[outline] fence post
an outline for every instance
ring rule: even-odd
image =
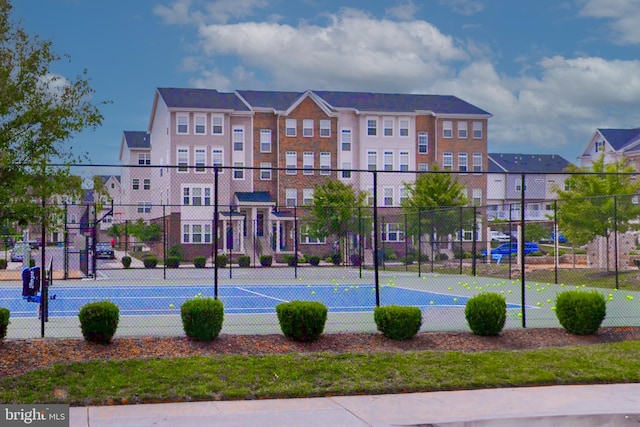
[[[219,182],[218,167],[217,164],[214,168],[214,207],[213,230],[212,230],[214,234],[212,254],[212,260],[214,267],[214,299],[218,300],[218,266],[217,259],[219,240],[219,235],[218,237],[219,229],[218,219],[219,217]]]
[[[45,322],[48,321],[48,285],[46,277],[45,264],[46,260],[45,256],[46,240],[46,223],[48,219],[46,213],[46,198],[42,196],[42,206],[41,243],[41,265],[40,269],[41,291],[40,312],[41,322],[41,338],[45,338]]]
[[[409,260],[408,253],[408,221],[407,214],[405,211],[404,216],[404,230],[405,250],[405,271],[408,271],[408,258]]]
[[[298,265],[298,232],[297,209],[297,200],[294,206],[294,231],[293,236],[294,240],[293,244],[294,252],[294,278],[298,279],[298,273],[297,269]]]
[[[364,243],[363,234],[362,223],[361,206],[358,206],[358,255],[360,260],[359,269],[359,278],[362,278],[362,274],[364,261],[364,252],[363,241]]]
[[[554,277],[554,283],[558,284],[558,277],[559,261],[560,257],[559,252],[559,233],[557,219],[557,200],[554,200],[554,237],[555,235],[554,242],[554,264],[555,268]]]
[[[167,244],[166,221],[166,208],[164,204],[164,202],[162,206],[163,218],[163,256],[164,260],[163,271],[163,279],[166,280],[167,258],[167,251],[168,247]]]
[[[418,241],[418,277],[421,277],[421,254],[422,250],[421,243],[421,223],[420,208],[418,207],[417,213]]]
[[[615,278],[615,287],[617,291],[619,288],[619,282],[618,259],[618,238],[617,233],[618,235],[617,222],[617,197],[615,194],[613,197],[614,204],[613,207],[613,217],[614,239],[614,246]]]
[[[477,220],[477,208],[474,204],[473,209],[473,228],[472,253],[472,276],[476,277],[476,261],[477,241],[477,231],[478,227]]]
[[[464,207],[460,205],[459,210],[459,220],[460,224],[459,239],[459,274],[462,275],[463,273],[463,259],[462,255],[463,251],[463,244],[464,240],[463,239],[464,235],[463,226],[464,228],[463,218],[464,210],[463,212]],[[455,256],[455,251],[454,253],[454,258]]]
[[[63,243],[63,267],[64,271],[63,274],[64,280],[67,280],[69,276],[68,271],[69,273],[69,264],[68,241],[68,206],[66,200],[64,203],[64,220]]]
[[[372,171],[373,175],[373,225],[374,231],[373,236],[374,242],[373,246],[374,252],[373,256],[374,264],[374,278],[376,301],[376,307],[380,306],[379,279],[379,271],[378,248],[378,235],[379,235],[377,211],[377,171]]]
[[[525,187],[526,177],[523,172],[521,175],[521,190],[520,205],[521,209],[520,214],[520,224],[521,230],[520,239],[518,243],[520,250],[519,257],[520,255],[521,277],[521,287],[522,321],[522,327],[526,329],[526,298],[525,293],[526,287],[525,282],[526,278],[525,269],[526,265],[525,258],[525,233],[526,229],[525,222]]]

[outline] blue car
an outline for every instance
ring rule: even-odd
[[[558,233],[558,242],[561,243],[566,243],[567,241],[566,237],[561,233]],[[551,233],[551,240],[552,242],[555,241],[555,233]]]
[[[491,254],[508,255],[513,255],[517,254],[518,248],[518,243],[516,242],[502,244],[495,248],[491,249]],[[524,254],[529,255],[535,253],[540,252],[540,248],[537,243],[529,242],[525,242],[524,247]],[[482,256],[486,257],[489,254],[485,248],[482,252]]]

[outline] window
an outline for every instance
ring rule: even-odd
[[[409,152],[407,151],[400,151],[399,156],[399,169],[402,171],[408,171],[409,169]]]
[[[138,165],[150,165],[150,153],[139,153],[138,156]]]
[[[183,224],[182,231],[182,243],[210,243],[212,238],[212,227],[210,223],[197,223],[193,224]]]
[[[314,153],[312,152],[303,152],[303,174],[306,175],[313,175],[314,173],[313,169],[314,167]]]
[[[301,243],[306,244],[326,244],[326,237],[312,237],[310,234],[310,230],[308,225],[302,225],[300,229],[301,239]]]
[[[458,167],[460,172],[467,172],[468,170],[468,158],[467,153],[461,152],[462,153],[458,153]]]
[[[369,188],[367,191],[367,203],[369,206],[373,206],[374,204],[374,193],[373,188]]]
[[[329,120],[320,120],[320,137],[330,137],[331,135],[331,121]]]
[[[408,189],[404,186],[403,185],[400,189],[400,203],[401,205],[407,201],[408,199]]]
[[[295,137],[297,134],[296,127],[297,129],[297,124],[296,119],[286,119],[286,128],[285,135],[288,137]]]
[[[482,189],[480,188],[475,188],[473,189],[472,190],[472,201],[473,205],[477,206],[481,206],[482,204]]]
[[[392,187],[385,187],[383,190],[383,196],[384,194],[383,202],[384,206],[393,206],[393,195],[394,191]]]
[[[321,175],[330,175],[331,163],[331,153],[329,152],[321,152],[320,155],[320,163]]]
[[[244,169],[241,169],[245,166],[243,162],[234,162],[233,179],[236,180],[244,180]]]
[[[189,118],[188,114],[179,114],[181,113],[177,114],[177,134],[188,134],[189,132],[189,128],[188,124]]]
[[[600,152],[604,152],[604,141],[596,141],[595,144],[595,151],[596,153]]]
[[[418,171],[421,172],[425,172],[429,170],[428,168],[428,164],[426,163],[418,163]]]
[[[405,235],[401,224],[397,223],[388,223],[383,225],[383,229],[381,237],[382,241],[391,242],[403,242],[405,239]]]
[[[178,172],[188,172],[189,154],[189,152],[187,148],[178,148],[177,151],[177,156]]]
[[[522,191],[522,179],[517,179],[515,183],[515,190],[518,191]],[[527,188],[527,181],[525,178],[524,183],[524,189],[526,192]]]
[[[443,170],[452,170],[453,162],[453,156],[451,152],[446,152],[444,153],[443,154]]]
[[[443,121],[443,138],[452,138],[453,136],[453,122],[451,121]]]
[[[370,136],[376,136],[377,134],[377,120],[375,119],[368,119],[367,122],[367,135]]]
[[[271,180],[272,178],[272,173],[271,166],[272,166],[270,162],[261,162],[260,165],[260,180]]]
[[[305,188],[307,189],[303,189],[303,205],[313,205],[314,197],[314,189]]]
[[[195,131],[194,133],[198,135],[202,135],[206,134],[206,115],[202,114],[196,114],[195,117]]]
[[[270,129],[261,129],[260,132],[260,152],[266,153],[270,153],[272,149],[272,134]]]
[[[367,154],[367,167],[369,171],[375,171],[377,168],[377,152],[375,151],[368,151]]]
[[[212,118],[212,134],[215,135],[222,135],[223,133],[223,116],[219,115],[213,115]]]
[[[482,122],[473,122],[473,138],[476,139],[482,139],[483,135],[483,129]]]
[[[285,189],[285,195],[286,199],[285,201],[285,205],[289,207],[293,207],[296,206],[297,202],[297,189],[293,188],[289,188]]]
[[[429,136],[428,132],[419,132],[418,135],[418,153],[421,154],[427,154],[428,152],[428,148]]]
[[[293,152],[289,151],[285,154],[286,169],[287,167],[286,174],[290,175],[294,175],[298,172],[294,169],[297,168],[297,152]]]
[[[151,211],[151,202],[138,202],[137,208],[137,212],[140,213],[150,213]]]
[[[233,129],[233,147],[234,151],[244,151],[244,128],[239,127]]]
[[[314,133],[313,129],[314,125],[314,121],[311,119],[304,119],[303,122],[303,136],[306,137],[313,137]]]
[[[401,137],[405,137],[409,136],[409,120],[407,119],[400,119],[399,122],[399,134]]]
[[[476,172],[482,172],[482,163],[483,157],[482,153],[474,153],[473,156],[473,171]]]
[[[222,149],[213,149],[212,152],[212,166],[222,168],[223,166],[223,158],[224,158]],[[224,169],[220,169],[219,168],[218,173],[223,173]]]
[[[151,185],[150,182],[150,178],[149,180],[148,178],[143,180],[143,189],[146,190],[150,190]]]
[[[393,119],[384,119],[383,122],[383,135],[386,136],[393,136]]]
[[[387,171],[391,171],[393,170],[394,160],[394,153],[391,151],[384,151],[383,154],[383,170]]]
[[[204,148],[197,148],[194,152],[195,167],[195,171],[200,173],[205,172],[206,158],[206,152]]]
[[[211,206],[211,201],[212,187],[208,186],[184,186],[182,189],[182,198],[183,196],[182,204],[189,206]]]
[[[458,138],[463,139],[469,138],[468,137],[468,129],[467,122],[465,121],[460,121],[457,123],[458,137]]]
[[[351,177],[351,163],[349,162],[343,162],[342,165],[342,178],[346,179],[350,179]]]
[[[342,151],[351,151],[352,133],[351,129],[342,129],[341,132],[341,147]]]
[[[183,243],[189,243],[190,241],[190,225],[188,224],[183,224],[183,235],[182,239]]]
[[[140,180],[138,178],[134,178],[133,180],[132,178],[132,189],[135,190],[139,190],[140,188]]]

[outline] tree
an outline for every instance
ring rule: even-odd
[[[461,226],[471,228],[473,219],[473,210],[462,207],[468,205],[468,200],[464,193],[465,188],[452,173],[439,172],[436,166],[432,172],[419,173],[414,183],[404,183],[407,193],[407,198],[401,203],[409,224],[409,234],[417,238],[424,234],[430,234],[432,242],[436,240],[436,236],[446,236],[460,230]]]
[[[625,165],[624,160],[608,164],[604,164],[604,156],[595,161],[590,169],[572,166],[566,170],[572,174],[565,180],[565,189],[555,188],[558,195],[557,214],[559,227],[567,238],[574,244],[582,245],[591,241],[597,236],[602,236],[606,238],[608,247],[609,237],[615,228],[621,233],[631,228],[631,221],[637,219],[640,215],[640,206],[634,200],[640,192],[640,181],[632,174],[634,170],[633,166]]]
[[[305,223],[309,228],[309,233],[311,237],[324,238],[333,235],[338,237],[343,256],[347,255],[345,251],[347,237],[351,234],[358,234],[363,223],[362,218],[363,213],[361,208],[365,206],[366,193],[358,192],[352,187],[338,180],[330,179],[314,187],[313,205],[309,207],[309,214],[305,219]]]
[[[148,224],[140,217],[136,222],[128,226],[128,230],[129,234],[139,239],[140,242],[147,243],[152,243],[160,241],[163,233],[163,231],[159,224],[153,223]]]
[[[36,220],[45,225],[61,214],[52,206],[42,209],[42,201],[51,200],[52,196],[79,194],[82,181],[70,174],[70,164],[79,157],[68,143],[74,135],[87,128],[95,128],[101,124],[103,118],[91,101],[93,93],[86,78],[86,70],[72,81],[51,72],[51,66],[63,58],[53,52],[52,42],[30,35],[11,19],[12,7],[9,0],[0,0],[0,89],[0,198],[3,202],[0,206],[0,217],[3,221],[25,225]],[[51,166],[55,163],[63,166]]]

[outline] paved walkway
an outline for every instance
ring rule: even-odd
[[[112,427],[173,426],[184,427],[227,426],[231,427],[292,426],[310,427],[321,426],[353,427],[376,426],[472,427],[510,427],[514,426],[541,427],[564,427],[569,426],[592,427],[614,426],[619,427],[638,426],[640,422],[640,384],[614,384],[610,385],[532,387],[369,396],[354,396],[296,399],[177,403],[143,405],[71,408],[71,427]]]

